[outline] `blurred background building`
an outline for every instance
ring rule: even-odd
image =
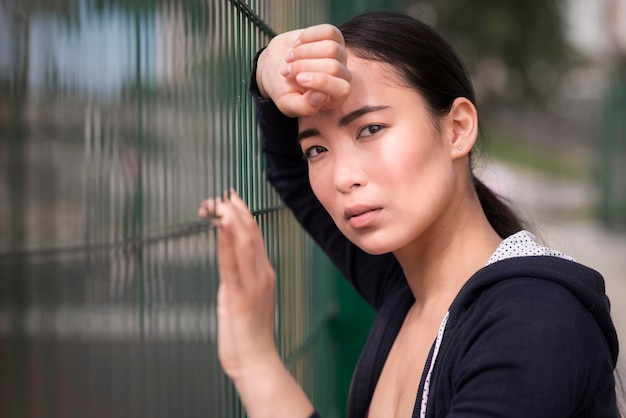
[[[235,186],[255,212],[280,279],[276,335],[282,355],[324,416],[343,416],[352,369],[372,316],[300,229],[266,183],[252,105],[247,92],[251,56],[277,32],[322,22],[338,23],[356,12],[385,9],[403,11],[433,24],[457,48],[470,69],[479,95],[486,140],[482,175],[496,191],[509,198],[546,244],[565,252],[605,274],[620,338],[626,341],[626,0],[551,0],[543,2],[482,0],[355,0],[338,2],[319,0],[0,0],[0,417],[150,417],[244,416],[232,387],[221,373],[216,356],[214,304],[216,281],[213,229],[195,219],[199,200]]]

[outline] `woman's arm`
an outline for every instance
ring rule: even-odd
[[[393,255],[372,256],[365,253],[344,237],[315,196],[309,185],[307,164],[296,141],[298,130],[297,119],[286,115],[301,116],[342,103],[346,95],[344,83],[348,83],[348,94],[350,76],[346,66],[346,54],[341,33],[331,25],[323,25],[280,35],[255,57],[250,89],[255,101],[259,126],[263,137],[263,147],[266,157],[268,178],[285,204],[289,207],[302,225],[356,289],[373,307],[378,308],[389,290],[404,281],[403,272]],[[322,104],[313,105],[310,100],[316,92],[325,98]],[[304,86],[296,82],[303,74],[310,74],[306,77],[315,80]],[[284,71],[285,66],[289,66],[289,71]]]

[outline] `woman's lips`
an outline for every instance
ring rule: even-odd
[[[344,215],[348,222],[351,227],[357,229],[366,227],[372,224],[382,209],[379,208],[354,207],[345,211]]]

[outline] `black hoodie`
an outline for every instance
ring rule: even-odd
[[[604,281],[597,272],[575,262],[555,257],[541,256],[511,258],[491,264],[477,272],[461,290],[451,306],[436,356],[433,344],[418,390],[413,417],[419,417],[423,408],[426,417],[457,417],[485,416],[508,417],[617,417],[613,372],[618,354],[618,341],[609,312],[609,303],[604,291]],[[383,365],[406,314],[414,300],[408,286],[393,293],[378,311],[376,319],[354,374],[349,407],[349,417],[364,417]],[[429,382],[425,401],[425,390],[427,376]]]

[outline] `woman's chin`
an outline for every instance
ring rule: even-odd
[[[351,241],[361,249],[361,250],[370,255],[381,255],[393,252],[395,248],[391,246],[387,245],[383,245],[379,242],[374,243],[372,242],[363,242],[364,241],[359,242]]]

